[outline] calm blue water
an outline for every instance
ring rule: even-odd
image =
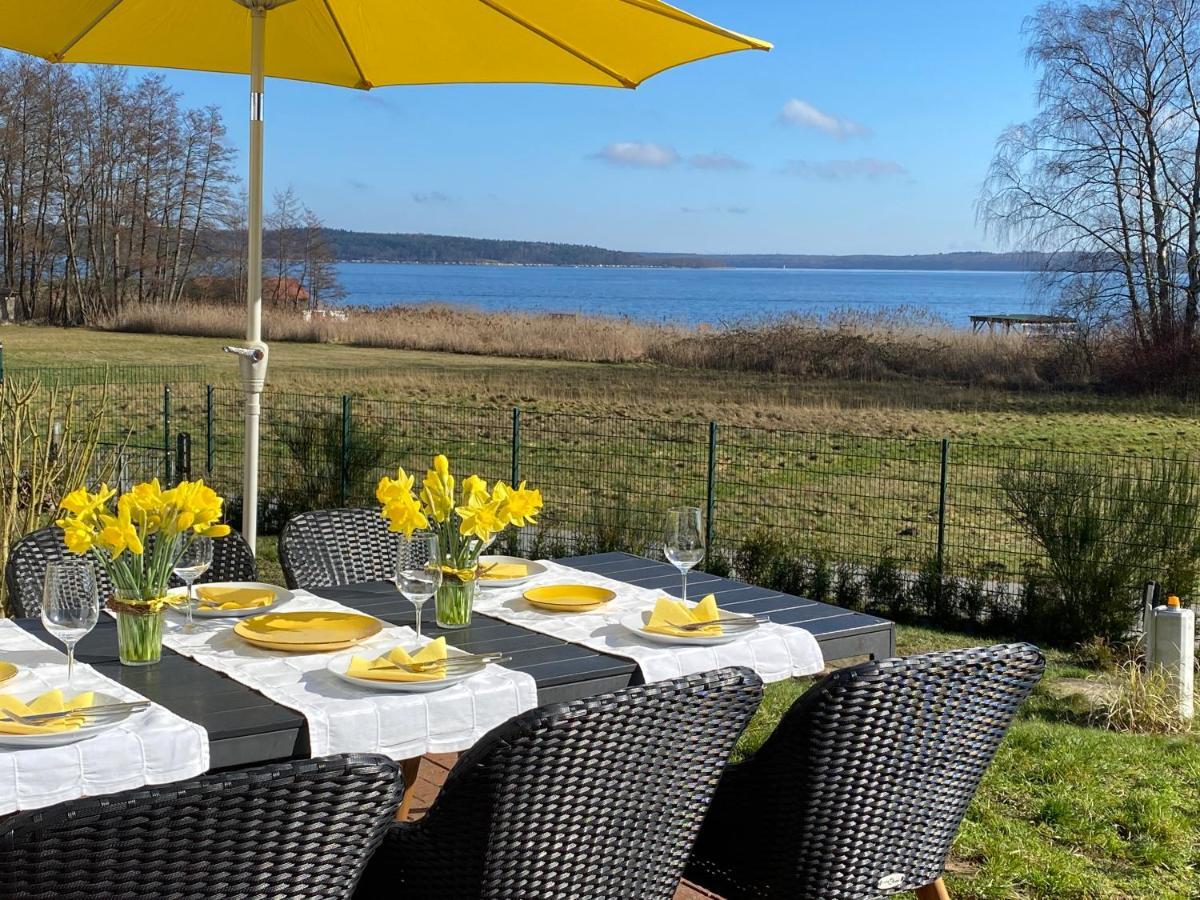
[[[966,325],[971,314],[1048,312],[1045,299],[1039,297],[1028,274],[1007,272],[893,271],[769,269],[691,269],[526,267],[373,263],[340,263],[337,268],[347,304],[373,306],[441,300],[491,310],[584,312],[648,320],[714,324],[797,313],[818,315],[847,308],[875,311],[905,306],[924,309],[954,325]]]

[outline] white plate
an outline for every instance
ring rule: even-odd
[[[498,563],[519,564],[526,565],[528,574],[517,578],[501,579],[479,578],[479,585],[486,588],[501,588],[518,586],[541,574],[545,573],[546,569],[542,564],[522,558],[498,555],[486,555],[479,558],[480,567]]]
[[[293,593],[285,588],[272,584],[253,582],[207,582],[195,585],[197,589],[204,587],[225,587],[258,589],[272,591],[275,595],[275,600],[270,605],[233,610],[205,610],[198,608],[192,612],[195,619],[220,618],[239,618],[266,613],[293,599]],[[171,588],[167,595],[173,597],[186,597],[186,587]],[[186,611],[183,607],[168,606],[171,611],[181,616],[186,616]]]
[[[686,637],[645,631],[643,626],[649,621],[651,614],[650,610],[627,614],[619,619],[619,624],[639,637],[652,642],[676,645],[718,645],[732,642],[754,632],[759,627],[754,617],[749,615],[743,616],[735,613],[723,612],[723,616],[745,618],[748,626],[737,625],[732,628],[726,627],[725,632],[718,636],[704,636]]]
[[[32,735],[20,735],[0,734],[0,748],[18,749],[41,748],[63,746],[86,740],[120,725],[135,713],[127,711],[123,714],[107,718],[102,722],[90,725],[86,724],[75,730]],[[97,692],[94,695],[94,705],[98,705],[131,702],[126,700]]]
[[[439,680],[404,682],[396,682],[357,678],[346,673],[352,656],[365,654],[347,652],[334,657],[327,666],[328,670],[338,678],[365,689],[377,691],[407,693],[426,693],[442,690],[457,684],[477,674],[486,668],[486,664],[482,664],[465,672],[459,672]],[[447,657],[452,658],[456,655],[466,655],[450,649]],[[415,652],[417,648],[413,647],[409,652]]]

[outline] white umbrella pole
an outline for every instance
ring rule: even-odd
[[[242,533],[250,547],[256,548],[257,525],[259,440],[261,400],[267,369],[267,347],[261,335],[263,214],[263,112],[266,9],[255,6],[251,8],[251,104],[249,149],[247,303],[247,325],[246,336],[249,352],[240,356],[244,393],[245,420]]]

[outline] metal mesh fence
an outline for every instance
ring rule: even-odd
[[[893,614],[924,613],[978,623],[1012,621],[1031,567],[1046,565],[1045,551],[1014,510],[1013,490],[1070,491],[1072,472],[1089,478],[1087,493],[1124,517],[1123,528],[1099,521],[1100,540],[1135,545],[1160,517],[1154,502],[1200,505],[1200,485],[1189,462],[1169,475],[1180,491],[1154,493],[1172,460],[950,441],[817,433],[683,421],[650,420],[267,390],[263,400],[260,458],[260,532],[270,534],[298,511],[331,506],[372,505],[378,477],[401,466],[420,479],[435,453],[446,453],[458,478],[474,472],[489,480],[525,480],[541,489],[547,503],[540,523],[514,539],[524,553],[548,556],[619,549],[658,555],[663,511],[674,505],[698,505],[707,511],[712,566],[731,566],[750,580],[771,580],[781,588]],[[229,499],[236,519],[242,474],[243,422],[239,388],[176,380],[167,387],[148,380],[117,384],[110,378],[107,383],[72,386],[78,403],[97,403],[106,389],[104,436],[121,480],[203,475]],[[753,567],[767,544],[780,561],[774,570]],[[1176,528],[1192,529],[1192,518],[1174,509]],[[958,583],[952,611],[943,586]],[[1128,501],[1139,490],[1151,504]]]

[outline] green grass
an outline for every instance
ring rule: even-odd
[[[1086,701],[1056,697],[1051,686],[1060,679],[1094,675],[1061,651],[1048,651],[1047,673],[1009,733],[969,810],[954,847],[946,882],[955,900],[1034,898],[1049,900],[1107,900],[1111,898],[1194,898],[1200,895],[1200,740],[1196,735],[1168,737],[1107,732],[1088,725]],[[768,685],[764,701],[738,747],[737,757],[753,752],[810,682],[793,681]],[[897,633],[898,652],[902,655],[978,644],[978,638],[935,630],[900,626]]]

